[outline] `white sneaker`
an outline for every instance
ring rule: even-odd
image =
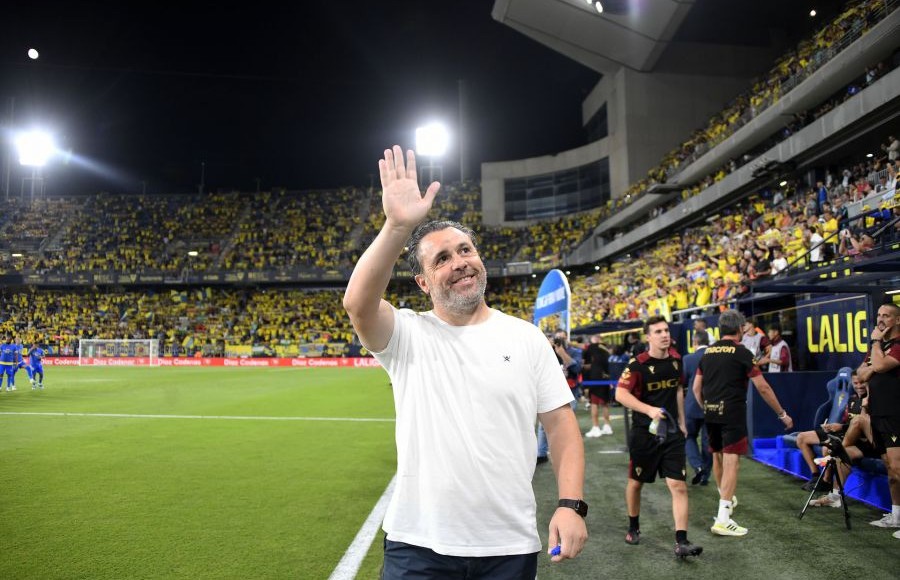
[[[610,425],[609,424],[605,424],[602,428],[601,430],[601,434],[604,435],[612,435],[613,431]]]
[[[884,528],[900,528],[900,521],[894,518],[893,513],[887,513],[880,519],[875,521],[871,521],[870,524],[871,525]]]
[[[738,525],[734,520],[730,519],[728,521],[723,523],[716,520],[710,530],[714,535],[728,536],[743,536],[748,533],[748,529]]]
[[[597,438],[601,437],[602,433],[601,429],[597,426],[593,426],[585,435],[585,437],[590,438]]]
[[[809,505],[815,507],[829,507],[838,508],[842,507],[840,494],[832,492],[821,496],[818,498],[809,501]]]
[[[900,530],[897,530],[899,531],[893,533],[892,536],[893,537],[899,539],[900,539]]]

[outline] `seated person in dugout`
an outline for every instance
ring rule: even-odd
[[[842,445],[851,462],[850,466],[843,462],[838,463],[838,469],[842,483],[846,481],[850,474],[852,466],[858,466],[863,458],[881,458],[881,452],[873,443],[870,419],[867,409],[867,384],[860,381],[856,393],[860,398],[852,398],[848,408],[849,425],[843,435]],[[827,493],[810,501],[810,505],[816,507],[841,507],[841,500],[837,484],[833,478],[833,474],[829,472],[823,476],[823,480],[830,483]],[[832,452],[828,446],[822,445],[823,458]],[[826,438],[829,433],[822,432]],[[853,385],[856,389],[856,380]]]
[[[815,456],[813,446],[819,445],[823,438],[827,438],[827,434],[835,434],[843,439],[849,426],[850,418],[859,414],[865,392],[865,386],[859,381],[855,369],[851,375],[851,380],[854,390],[845,408],[841,421],[837,423],[826,423],[811,430],[802,432],[797,436],[796,444],[811,472],[811,479],[803,487],[803,491],[812,491],[819,474],[819,469],[814,460]],[[823,479],[819,484],[817,491],[830,491],[831,484]]]

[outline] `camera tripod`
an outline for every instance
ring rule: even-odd
[[[832,474],[833,482],[837,487],[844,515],[845,524],[847,529],[851,529],[850,515],[845,494],[844,485],[839,469],[840,464],[843,463],[850,465],[851,461],[839,438],[833,435],[829,435],[827,440],[821,442],[822,446],[831,448],[831,454],[827,456],[827,460],[820,470],[812,490],[798,516],[801,520],[808,508],[809,504],[816,492],[818,486],[830,469]]]

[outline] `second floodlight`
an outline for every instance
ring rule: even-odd
[[[55,146],[52,138],[49,134],[39,131],[22,132],[16,139],[16,143],[19,153],[19,161],[22,166],[40,167],[44,166],[55,151]]]
[[[449,134],[446,128],[442,124],[436,123],[417,128],[415,136],[416,144],[416,154],[428,157],[440,157],[447,151],[449,140]]]

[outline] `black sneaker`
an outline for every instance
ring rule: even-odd
[[[823,479],[819,480],[817,475],[801,487],[805,491],[810,492],[814,490],[818,492],[829,492],[832,488],[832,484],[828,482]]]
[[[704,471],[701,467],[701,469],[697,469],[696,472],[691,481],[691,485],[696,485],[702,481],[704,477]]]
[[[699,556],[704,549],[700,546],[695,545],[688,541],[676,542],[674,550],[675,556],[684,559],[690,556]]]
[[[626,534],[625,539],[625,543],[632,545],[636,545],[640,543],[640,530],[629,530]]]

